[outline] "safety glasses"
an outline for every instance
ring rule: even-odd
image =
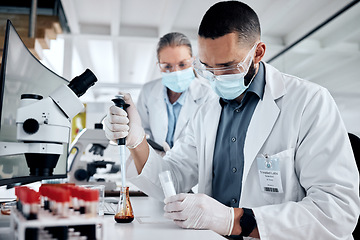
[[[182,61],[176,64],[166,63],[158,63],[158,64],[160,68],[163,72],[172,72],[180,70],[183,70],[188,68],[191,67],[194,61],[194,58],[190,58]]]
[[[210,81],[218,80],[219,81],[223,81],[227,79],[226,77],[221,77],[231,74],[241,74],[245,75],[248,71],[254,55],[258,43],[255,43],[254,45],[243,60],[237,64],[232,65],[230,66],[215,68],[208,67],[200,61],[201,60],[197,57],[194,62],[194,68],[197,73],[202,77]]]

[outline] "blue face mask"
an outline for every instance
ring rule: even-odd
[[[250,83],[246,86],[244,84],[244,79],[245,73],[240,73],[238,74],[232,74],[217,76],[217,79],[215,80],[210,81],[210,84],[215,93],[222,98],[227,100],[231,100],[236,98],[242,94],[249,87]]]
[[[210,80],[210,84],[215,93],[222,98],[228,100],[232,100],[236,98],[245,92],[251,84],[255,76],[255,74],[256,70],[252,62],[246,72],[236,74],[218,75]],[[248,73],[252,75],[251,79],[247,85],[245,86],[244,81],[245,83],[245,77]]]
[[[183,92],[190,86],[191,82],[195,79],[195,75],[192,67],[179,71],[172,72],[166,73],[168,72],[162,72],[162,84],[171,90],[178,93]]]
[[[251,74],[255,74],[255,70],[253,60],[253,54],[254,54],[259,43],[255,43],[252,48],[248,53],[244,60],[243,60],[234,67],[213,68],[209,68],[200,63],[195,62],[195,68],[199,74],[201,76],[208,80],[214,92],[220,97],[227,100],[232,100],[238,97],[245,92],[250,85],[255,75],[253,75],[251,81],[246,87],[243,81],[249,70]],[[215,75],[214,72],[224,72],[223,74]],[[228,71],[238,72],[239,73],[227,74]]]

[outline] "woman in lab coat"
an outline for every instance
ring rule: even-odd
[[[206,82],[197,78],[192,67],[193,57],[191,44],[188,38],[184,34],[176,32],[165,34],[158,42],[157,51],[158,64],[162,75],[162,79],[157,79],[147,83],[142,87],[137,104],[137,108],[141,118],[143,128],[147,137],[166,149],[171,148],[176,140],[184,134],[184,128],[198,106],[207,101],[209,97],[214,95]]]

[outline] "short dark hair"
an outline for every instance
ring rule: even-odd
[[[198,32],[199,37],[216,39],[230,33],[237,33],[239,37],[239,41],[245,43],[253,44],[259,38],[261,34],[260,23],[257,15],[254,10],[244,3],[237,1],[227,1],[223,2],[218,2],[208,9],[203,18],[201,22]]]

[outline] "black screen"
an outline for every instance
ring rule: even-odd
[[[21,94],[27,93],[30,94],[37,94],[46,97],[62,84],[68,84],[68,81],[53,72],[40,63],[31,53],[22,41],[11,22],[8,19],[6,29],[0,76],[0,115],[1,119],[0,126],[0,142],[17,142],[16,135],[16,115],[20,102]],[[29,169],[23,154],[8,156],[0,156],[0,186],[4,185],[20,183],[28,183],[44,179],[55,178],[66,178],[68,148],[68,144],[64,144],[64,150],[57,163],[52,176],[41,177],[29,176]],[[0,149],[0,153],[5,151]]]

